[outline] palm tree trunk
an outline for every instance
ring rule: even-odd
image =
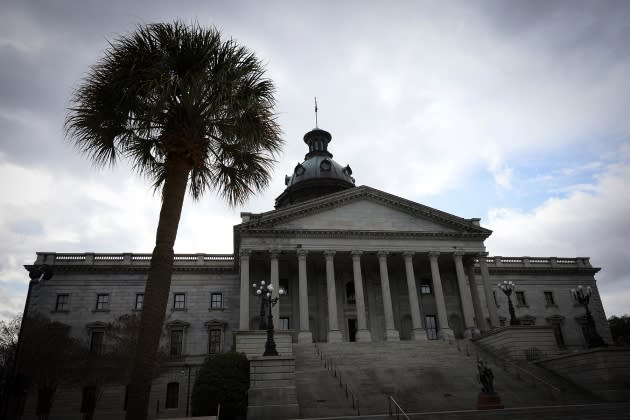
[[[167,162],[167,172],[162,194],[162,203],[156,237],[156,243],[152,256],[148,277],[145,288],[144,302],[142,310],[138,343],[130,380],[128,407],[126,415],[126,420],[142,420],[147,418],[150,393],[152,381],[156,364],[156,355],[162,330],[169,295],[174,254],[173,248],[175,242],[189,175],[191,168],[190,162],[184,158],[170,158]]]

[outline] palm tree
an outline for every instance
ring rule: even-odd
[[[251,51],[231,40],[223,40],[216,29],[176,21],[137,27],[136,31],[113,41],[102,58],[90,70],[73,96],[65,124],[66,136],[97,165],[112,165],[120,158],[129,158],[137,172],[150,178],[156,190],[161,190],[162,201],[155,246],[147,279],[139,339],[130,382],[127,419],[146,419],[153,371],[169,294],[174,253],[173,249],[186,189],[197,200],[208,190],[214,190],[232,206],[243,203],[251,195],[267,186],[274,158],[282,146],[281,132],[273,109],[275,104],[273,83],[264,77],[264,67]]]

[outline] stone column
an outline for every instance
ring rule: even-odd
[[[279,274],[278,261],[279,251],[273,249],[270,253],[270,280],[273,287],[273,296],[278,296],[279,288]],[[279,329],[280,298],[277,304],[273,306],[272,311],[272,315],[273,319],[274,329]]]
[[[385,340],[390,341],[399,341],[400,339],[399,333],[395,328],[391,298],[391,294],[389,282],[387,262],[387,257],[388,253],[385,251],[379,251],[378,254],[382,292],[385,320]]]
[[[371,334],[367,327],[367,321],[363,288],[361,265],[360,259],[363,251],[352,251],[353,271],[355,292],[356,308],[358,326],[358,330],[356,334],[356,341],[361,342],[371,342]]]
[[[466,263],[466,268],[468,275],[468,281],[471,293],[472,300],[475,317],[476,324],[480,331],[484,332],[488,330],[487,324],[479,296],[475,274],[474,259],[470,258]]]
[[[439,252],[430,252],[429,255],[434,292],[438,315],[439,336],[443,339],[449,339],[454,337],[453,331],[449,327],[447,316],[445,300],[442,285],[438,262]]]
[[[403,253],[404,259],[408,290],[412,323],[412,340],[426,340],[427,336],[422,324],[421,311],[418,296],[412,259],[414,254],[413,252],[407,252]]]
[[[249,300],[250,294],[253,289],[250,283],[250,272],[249,261],[251,250],[245,249],[240,249],[240,256],[240,311],[239,330],[250,330]]]
[[[492,291],[492,286],[490,280],[489,272],[486,260],[488,253],[481,253],[477,256],[479,257],[479,264],[483,283],[486,302],[487,307],[490,319],[491,328],[496,328],[500,326],[500,323],[494,298]]]
[[[299,303],[300,325],[300,329],[298,335],[298,343],[312,343],[313,341],[309,325],[308,289],[307,286],[307,268],[306,263],[307,251],[299,248],[297,252],[298,262],[299,292]]]
[[[470,290],[467,284],[462,259],[464,253],[459,251],[453,253],[460,296],[463,311],[465,328],[466,328],[465,335],[470,337],[475,331],[474,313],[472,305],[472,298]]]
[[[329,330],[327,334],[327,342],[342,342],[342,336],[338,326],[337,304],[336,297],[335,272],[334,271],[334,259],[335,251],[329,250],[324,252],[326,263],[327,294],[328,304]]]

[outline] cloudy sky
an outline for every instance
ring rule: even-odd
[[[482,225],[495,231],[486,244],[492,256],[590,256],[592,264],[603,269],[597,276],[607,315],[630,313],[630,48],[630,2],[554,1],[489,2],[263,1],[53,1],[3,1],[0,30],[0,320],[22,311],[29,278],[22,265],[34,261],[36,251],[77,252],[151,252],[160,202],[147,181],[132,174],[125,162],[112,169],[96,169],[65,140],[62,126],[70,94],[112,40],[132,30],[137,24],[180,19],[213,26],[255,51],[277,86],[277,109],[286,144],[269,189],[242,208],[230,209],[212,193],[197,203],[186,201],[176,245],[176,252],[231,253],[233,225],[239,222],[239,211],[268,211],[283,188],[284,177],[306,153],[302,135],[314,126],[313,97],[318,96],[320,126],[333,134],[331,149],[339,163],[351,165],[358,185],[368,185],[466,218],[482,217]]]

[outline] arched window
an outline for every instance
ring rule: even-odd
[[[355,290],[354,283],[349,281],[346,285],[346,302],[349,304],[355,304],[356,302]]]
[[[171,382],[167,384],[166,402],[165,407],[167,409],[178,408],[179,392],[179,383],[175,382]]]

